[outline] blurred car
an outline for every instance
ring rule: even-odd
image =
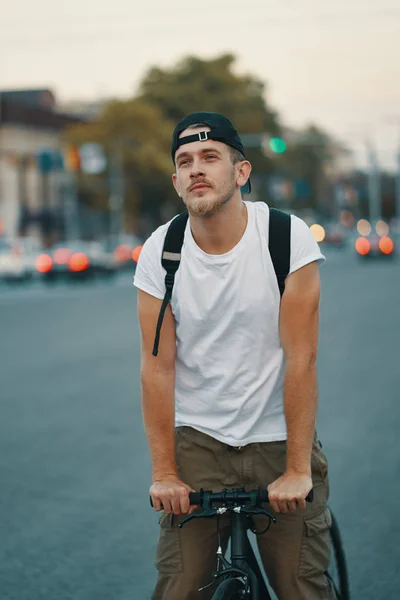
[[[41,243],[34,237],[4,238],[0,237],[0,279],[4,281],[13,282],[19,282],[26,281],[35,277],[37,273],[35,266],[37,258],[43,250]]]
[[[356,237],[354,246],[359,257],[363,259],[380,257],[381,258],[393,258],[395,255],[395,245],[388,224],[383,221],[379,221],[376,223],[369,223],[366,219],[361,219],[357,225],[358,237]]]
[[[95,241],[86,242],[82,250],[86,252],[92,266],[94,274],[104,276],[111,276],[115,275],[118,269],[118,262],[114,255],[108,251],[103,243]]]
[[[113,276],[117,271],[118,263],[114,256],[104,248],[100,242],[77,240],[58,243],[39,256],[36,262],[36,269],[42,276],[44,280],[49,282],[62,279],[71,280],[83,280],[95,276]]]
[[[364,259],[377,257],[388,258],[393,258],[395,254],[395,248],[393,240],[387,236],[379,236],[374,234],[368,237],[359,236],[355,243],[355,248],[359,256]]]
[[[138,249],[143,243],[135,234],[126,234],[118,237],[117,240],[105,242],[106,247],[109,252],[112,252],[120,270],[131,270],[135,268],[137,260],[135,258]]]

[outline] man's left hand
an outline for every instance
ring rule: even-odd
[[[268,486],[269,501],[273,510],[277,513],[282,513],[293,512],[300,508],[306,508],[306,503],[305,499],[312,488],[312,477],[308,474],[293,473],[287,472]]]

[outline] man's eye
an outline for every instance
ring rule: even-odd
[[[183,159],[185,160],[180,161],[179,166],[184,166],[189,163],[188,159]]]
[[[217,158],[216,157],[215,155],[206,155],[205,159],[206,157],[206,160]]]

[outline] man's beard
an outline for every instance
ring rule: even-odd
[[[232,179],[229,183],[219,195],[209,198],[208,194],[203,197],[199,196],[193,197],[189,200],[185,200],[185,203],[190,216],[207,218],[214,215],[226,204],[230,201],[236,189],[235,181]]]

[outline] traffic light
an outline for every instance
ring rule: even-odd
[[[36,165],[39,172],[43,174],[47,174],[56,171],[62,170],[64,166],[62,154],[58,148],[48,147],[50,148],[42,148],[37,151],[35,159],[36,159]]]
[[[269,142],[269,147],[271,151],[277,154],[282,154],[286,151],[287,147],[285,140],[279,137],[272,137]]]
[[[80,170],[81,164],[81,160],[78,148],[74,146],[69,146],[66,151],[65,156],[65,162],[67,170],[73,172]]]
[[[50,173],[53,169],[53,156],[52,149],[42,149],[37,152],[36,156],[37,166],[40,173],[45,174]]]

